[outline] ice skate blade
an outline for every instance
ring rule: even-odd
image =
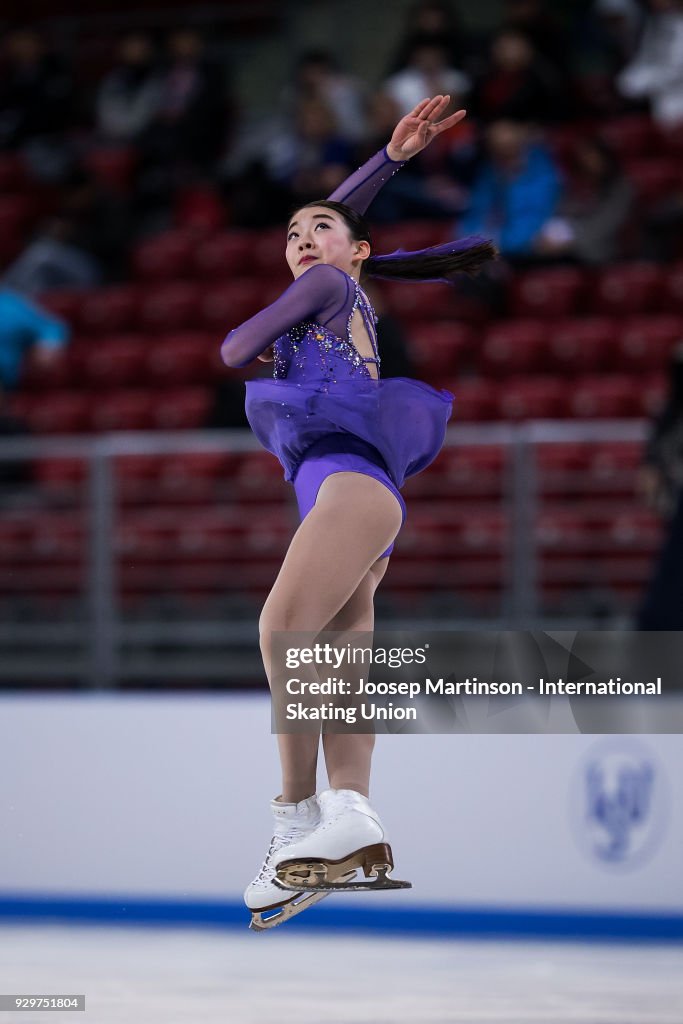
[[[413,888],[410,882],[393,879],[387,873],[393,869],[393,857],[389,844],[376,844],[361,849],[341,860],[312,859],[283,861],[278,867],[273,881],[280,887],[292,891],[302,891],[318,893],[328,892],[381,890]],[[353,881],[357,869],[362,869],[366,880]]]
[[[330,893],[324,892],[302,892],[299,887],[300,899],[295,897],[284,905],[273,905],[258,911],[252,911],[252,918],[248,928],[257,932],[267,931],[284,923],[325,898]],[[276,911],[267,917],[263,916],[271,911]]]

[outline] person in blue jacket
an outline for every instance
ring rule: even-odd
[[[487,158],[474,182],[472,190],[470,208],[458,224],[458,232],[462,234],[484,234],[495,242],[503,256],[514,259],[535,256],[535,240],[544,225],[553,216],[561,191],[561,179],[551,155],[541,143],[533,141],[528,126],[518,122],[502,120],[491,123],[487,131]]]
[[[0,385],[6,392],[16,389],[20,376],[25,353],[31,346],[35,346],[37,359],[41,365],[48,367],[53,364],[59,350],[67,343],[70,333],[68,326],[62,321],[14,291],[0,285]]]

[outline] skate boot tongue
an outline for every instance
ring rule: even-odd
[[[275,836],[295,838],[308,833],[318,824],[320,817],[320,808],[317,797],[314,795],[298,803],[283,803],[276,799],[271,801],[271,808],[274,819]]]

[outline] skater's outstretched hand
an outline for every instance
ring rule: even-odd
[[[404,161],[414,156],[427,146],[436,136],[459,122],[466,116],[466,110],[460,110],[438,122],[438,119],[447,108],[450,101],[450,95],[439,95],[432,98],[428,98],[418,103],[414,109],[400,120],[393,133],[387,148],[389,158],[396,161]]]
[[[257,360],[265,362],[274,362],[274,346],[270,345],[264,352],[257,356]]]

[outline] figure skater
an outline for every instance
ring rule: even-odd
[[[412,157],[465,116],[463,109],[441,120],[451,97],[441,95],[425,99],[399,121],[387,146],[356,171],[327,199],[306,204],[292,214],[287,230],[286,259],[295,280],[277,301],[226,335],[220,354],[229,367],[243,367],[256,358],[274,362],[274,376],[246,382],[246,414],[261,445],[278,457],[295,491],[301,520],[259,619],[260,647],[273,697],[285,683],[272,660],[272,632],[301,630],[316,636],[324,630],[372,632],[374,625],[373,595],[386,571],[393,544],[407,513],[400,490],[405,478],[428,467],[442,447],[454,395],[406,377],[380,379],[374,312],[359,282],[362,272],[372,277],[408,281],[450,281],[460,272],[472,273],[496,254],[490,242],[477,237],[415,251],[372,257],[369,227],[362,216],[380,187]],[[394,864],[385,829],[368,799],[374,734],[322,733],[322,743],[330,788],[316,796],[316,774],[320,734],[279,734],[278,741],[282,770],[282,794],[270,802],[275,824],[271,845],[260,872],[245,891],[245,903],[252,912],[251,928],[259,930],[281,923],[331,892],[345,888],[391,888],[408,886],[387,876]],[[358,868],[368,881],[352,882]]]

